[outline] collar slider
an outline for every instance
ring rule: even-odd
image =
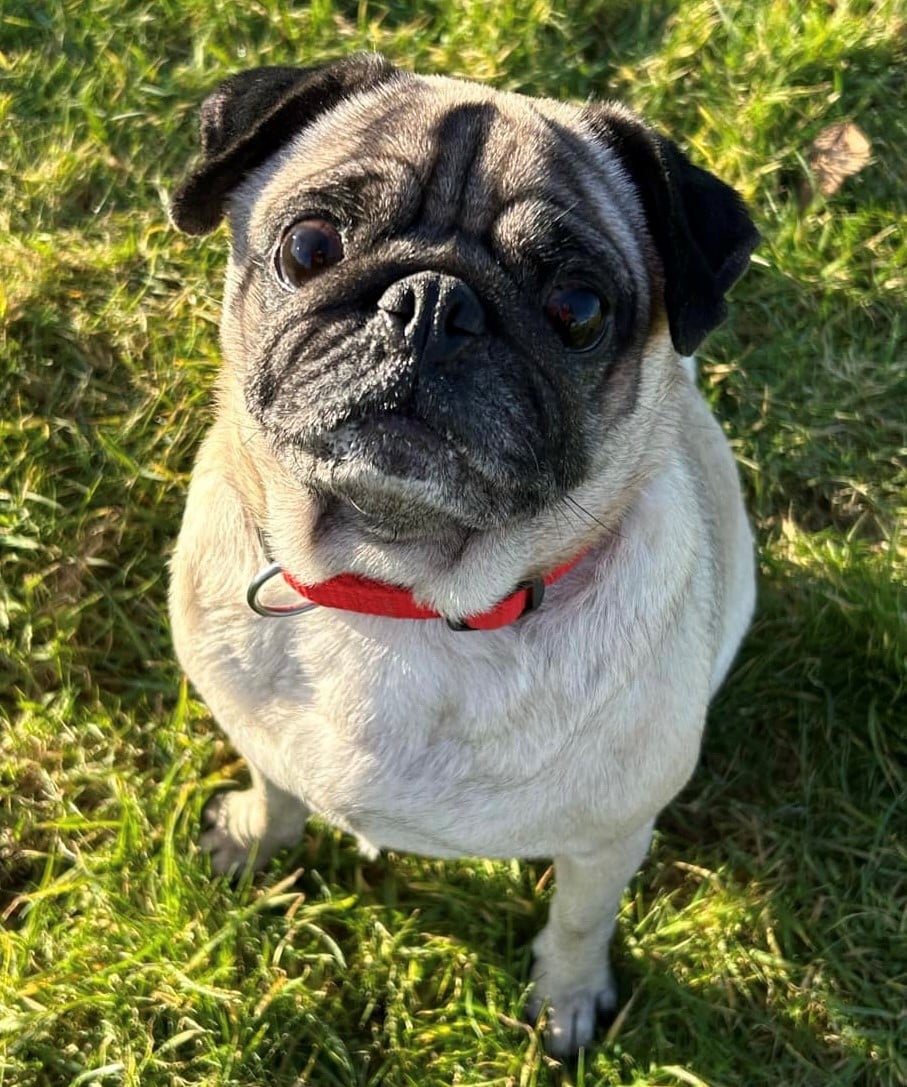
[[[544,599],[545,593],[545,581],[541,578],[534,578],[519,583],[514,595],[521,592],[526,594],[524,607],[512,621],[519,619],[540,607]],[[456,632],[465,632],[476,631],[483,628],[469,625],[467,621],[446,619],[447,624],[450,629]]]
[[[247,589],[246,598],[249,607],[258,614],[265,617],[283,617],[303,614],[317,607],[315,603],[307,601],[299,604],[277,605],[269,605],[260,600],[259,596],[264,586],[274,578],[283,573],[282,567],[275,561],[260,570],[252,579]]]

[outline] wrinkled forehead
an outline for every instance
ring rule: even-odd
[[[577,106],[501,92],[444,77],[407,77],[403,80],[351,98],[293,139],[268,168],[255,216],[268,216],[270,209],[290,207],[308,189],[345,195],[361,215],[391,217],[409,214],[417,204],[419,221],[429,229],[458,229],[481,235],[512,205],[548,199],[561,209],[604,202],[609,218],[617,211],[633,219],[637,202],[617,158],[586,135]]]

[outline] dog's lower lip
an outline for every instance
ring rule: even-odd
[[[423,420],[409,415],[388,413],[348,422],[324,431],[300,436],[298,443],[305,450],[324,460],[339,461],[370,452],[385,457],[392,451],[401,458],[401,474],[408,475],[415,470],[418,476],[419,461],[424,460],[424,468],[430,463],[462,456],[463,451],[457,448],[451,439],[440,434]]]
[[[428,520],[422,515],[412,521],[405,516],[387,516],[381,513],[375,515],[348,496],[336,495],[332,498],[340,505],[333,508],[335,520],[339,509],[345,509],[349,517],[366,536],[384,543],[408,544],[429,541],[436,543],[458,541],[462,543],[472,530],[460,524],[452,517],[437,515]]]

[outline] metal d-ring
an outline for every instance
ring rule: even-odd
[[[266,583],[282,573],[282,567],[277,563],[271,563],[258,572],[253,578],[248,586],[246,598],[249,607],[258,614],[265,617],[288,617],[302,614],[319,606],[310,601],[293,605],[268,605],[261,602],[258,598],[260,592]]]

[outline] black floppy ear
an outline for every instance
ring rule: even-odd
[[[202,104],[200,122],[203,161],[175,192],[170,209],[173,224],[189,234],[205,234],[214,229],[222,218],[229,194],[246,176],[274,154],[304,127],[354,93],[371,89],[403,74],[379,54],[358,53],[336,62],[315,68],[261,67],[228,78]]]
[[[750,254],[760,239],[742,200],[735,190],[708,172],[693,165],[673,142],[653,131],[627,113],[605,107],[588,107],[586,115],[595,134],[618,154],[638,192],[664,272],[664,298],[673,344],[682,355],[690,355],[713,328],[723,321],[727,311],[724,295],[748,267]]]

